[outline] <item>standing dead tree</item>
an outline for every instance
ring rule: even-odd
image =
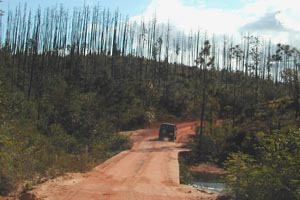
[[[205,40],[204,45],[198,57],[195,61],[197,66],[199,66],[202,71],[203,71],[202,76],[202,99],[201,108],[200,127],[198,132],[199,138],[199,143],[200,153],[201,155],[199,155],[201,160],[202,156],[202,152],[202,151],[204,130],[204,120],[206,104],[207,88],[207,79],[206,74],[209,66],[210,68],[214,63],[214,57],[210,57],[211,46],[209,40]]]

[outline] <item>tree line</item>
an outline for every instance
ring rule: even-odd
[[[220,70],[225,69],[229,71],[240,71],[247,75],[278,81],[282,81],[281,72],[287,68],[292,68],[299,63],[299,51],[295,48],[289,45],[277,46],[271,42],[257,36],[247,34],[242,35],[240,39],[226,36],[221,37],[213,35],[209,37],[206,32],[192,30],[188,33],[178,30],[170,24],[164,24],[158,23],[155,14],[151,20],[142,20],[139,22],[130,20],[128,16],[123,16],[118,10],[114,11],[98,6],[91,7],[75,8],[71,13],[62,6],[43,9],[40,8],[35,12],[28,9],[25,3],[24,7],[20,5],[12,11],[10,10],[6,15],[6,29],[1,35],[2,46],[8,50],[14,55],[27,55],[30,53],[36,53],[40,55],[49,54],[61,57],[80,55],[105,55],[113,57],[128,55],[155,61],[165,61],[169,63],[175,63],[179,65],[196,66],[196,61],[204,45],[205,40],[210,40],[212,48],[211,54],[215,59],[215,67]],[[114,71],[112,66],[111,72],[113,75]]]

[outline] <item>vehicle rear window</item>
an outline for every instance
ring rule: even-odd
[[[163,123],[160,127],[160,130],[164,130],[162,129],[169,131],[174,131],[174,125],[164,124]]]

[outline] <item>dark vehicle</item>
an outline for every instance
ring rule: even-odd
[[[159,131],[159,140],[164,140],[164,138],[167,138],[172,141],[175,141],[177,136],[177,128],[175,124],[166,123],[162,123],[164,124],[161,124]]]

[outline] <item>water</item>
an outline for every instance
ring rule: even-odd
[[[206,180],[198,180],[196,181],[192,181],[192,186],[196,188],[208,190],[216,193],[222,194],[224,192],[225,184],[218,181]]]

